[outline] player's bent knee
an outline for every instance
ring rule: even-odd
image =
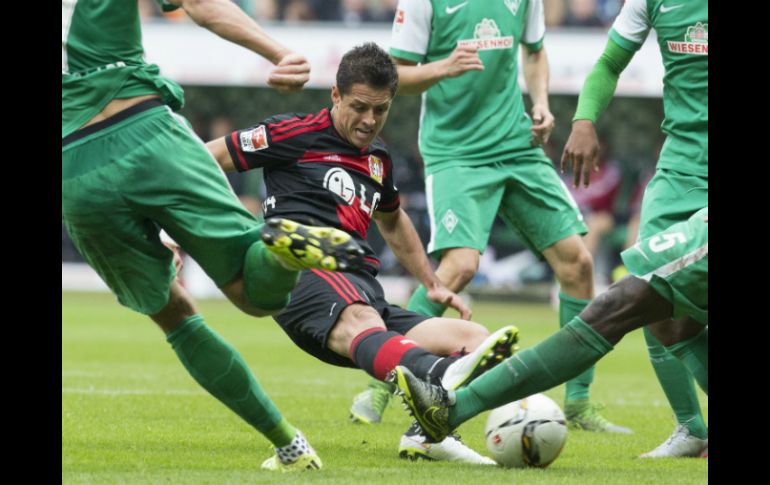
[[[179,284],[176,278],[172,283],[169,292],[169,299],[166,305],[157,313],[149,316],[153,321],[161,327],[166,334],[172,331],[185,320],[197,313],[197,308],[191,295]]]

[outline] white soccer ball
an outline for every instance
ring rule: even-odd
[[[559,406],[550,398],[542,394],[536,394],[494,409],[489,415],[485,429],[487,447],[495,460],[502,466],[519,468],[530,467],[545,468],[558,457],[566,441],[567,429],[565,416]]]

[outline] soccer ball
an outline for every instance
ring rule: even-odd
[[[519,468],[530,467],[545,468],[558,457],[566,441],[567,429],[565,417],[559,406],[550,398],[542,394],[536,394],[492,410],[488,418],[485,429],[486,444],[494,459],[502,466]]]

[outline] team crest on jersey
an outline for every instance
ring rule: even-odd
[[[384,168],[382,160],[380,158],[373,155],[370,155],[368,159],[369,172],[372,179],[376,181],[381,184],[383,179],[383,174]]]
[[[405,22],[405,11],[401,9],[397,9],[396,14],[394,19],[394,23],[393,30],[396,32],[400,32]]]
[[[516,15],[520,6],[522,0],[504,0],[504,2],[507,8],[511,11],[512,15]]]
[[[442,219],[442,223],[448,232],[451,234],[458,223],[458,219],[453,211],[450,208],[445,214]]]
[[[251,130],[240,132],[240,143],[242,151],[247,152],[255,152],[269,147],[266,132],[265,125],[261,125]]]
[[[458,46],[468,46],[475,47],[479,50],[506,49],[512,49],[514,41],[513,36],[502,36],[499,28],[494,20],[485,18],[474,27],[474,39],[469,39],[459,40],[457,43]]]
[[[688,27],[684,38],[684,42],[667,41],[669,51],[675,53],[701,55],[708,56],[708,23],[697,22],[695,25]]]

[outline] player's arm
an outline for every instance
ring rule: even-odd
[[[599,116],[606,108],[614,95],[618,80],[621,73],[632,59],[635,52],[622,47],[610,38],[602,55],[586,79],[579,96],[577,109],[573,119],[573,125],[561,159],[561,170],[564,171],[565,165],[573,170],[573,186],[578,187],[582,179],[584,186],[588,186],[590,182],[590,172],[598,170],[598,163],[599,143],[595,128],[595,123]]]
[[[457,310],[463,319],[469,319],[471,315],[469,308],[459,296],[442,285],[433,271],[423,248],[422,243],[409,217],[403,209],[399,208],[392,212],[376,211],[373,216],[382,236],[401,264],[427,288],[429,298],[434,301],[451,307]]]
[[[418,64],[412,61],[396,57],[394,59],[397,65],[399,79],[398,94],[420,94],[438,82],[446,78],[456,77],[471,70],[483,70],[484,66],[480,59],[476,47],[462,46],[456,48],[448,58],[424,64]]]
[[[549,108],[548,94],[549,74],[548,60],[545,48],[541,44],[538,50],[532,50],[522,43],[522,52],[523,56],[522,65],[524,78],[532,103],[532,116],[533,124],[531,128],[533,145],[541,145],[548,141],[555,124],[555,120]]]
[[[225,172],[234,172],[237,170],[235,166],[231,155],[226,144],[225,138],[224,136],[206,143],[207,148],[220,166]]]
[[[273,63],[276,67],[271,70],[268,79],[268,85],[280,91],[300,91],[309,78],[310,66],[304,56],[294,53],[271,37],[251,18],[242,11],[236,4],[229,0],[163,0],[166,3],[181,7],[197,24],[225,39],[248,49],[258,54]]]

